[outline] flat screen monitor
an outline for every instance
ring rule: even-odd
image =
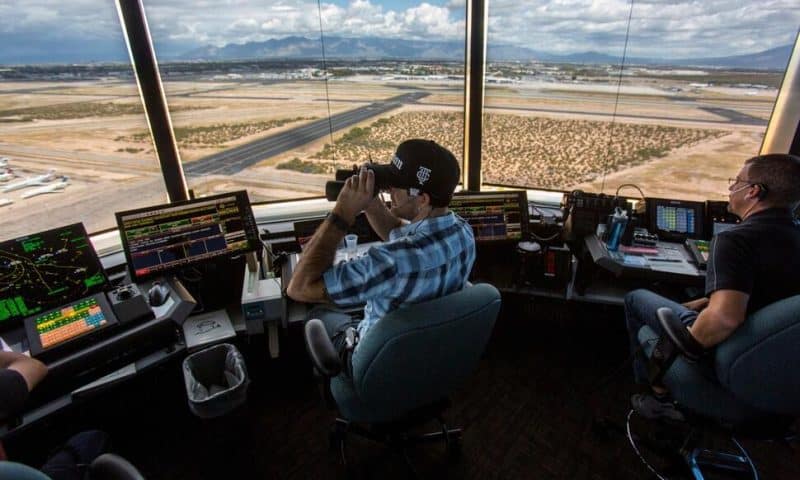
[[[101,263],[90,241],[83,224],[77,223],[5,241],[0,244],[0,330],[21,326],[23,319],[74,301],[83,297],[109,289],[110,285]]]
[[[89,335],[116,324],[117,320],[110,307],[104,293],[100,293],[65,304],[60,307],[42,314],[26,318],[25,326],[30,345],[31,356],[39,356],[45,352],[57,349],[82,337]]]
[[[260,240],[256,224],[246,191],[239,191],[116,213],[116,217],[129,270],[135,282],[157,275],[161,275],[217,259],[255,251],[260,247]]]
[[[457,192],[453,197],[448,208],[462,217],[472,226],[476,242],[481,243],[504,241],[517,241],[527,237],[529,226],[527,196],[525,191],[502,191],[498,192]]]
[[[706,201],[706,222],[707,226],[706,233],[706,237],[712,237],[723,231],[731,228],[740,222],[739,218],[727,210],[728,202],[724,201]]]
[[[704,232],[704,218],[705,202],[699,202],[678,200],[651,198],[647,200],[647,209],[650,220],[650,230],[664,240],[683,241],[688,238],[697,239],[703,238]]]

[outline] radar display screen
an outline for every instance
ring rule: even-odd
[[[0,329],[20,325],[23,319],[105,290],[110,286],[99,259],[89,239],[83,224],[77,223],[0,243]]]
[[[246,190],[180,202],[115,213],[129,269],[134,280],[141,280],[157,274],[162,274],[218,258],[254,251],[260,247],[260,240]]]

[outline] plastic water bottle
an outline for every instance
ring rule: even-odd
[[[616,207],[613,215],[610,229],[608,233],[607,248],[609,252],[616,252],[619,248],[620,243],[628,221],[627,213],[619,207]]]

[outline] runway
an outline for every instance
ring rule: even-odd
[[[428,95],[428,92],[415,92],[396,96],[379,103],[375,103],[334,115],[330,119],[324,118],[291,130],[261,139],[215,154],[200,159],[186,165],[184,170],[187,176],[192,177],[212,174],[231,175],[239,172],[263,160],[309,143],[329,135],[331,130],[337,131],[400,107],[404,104],[414,103]]]

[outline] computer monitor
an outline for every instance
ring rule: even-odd
[[[214,260],[254,251],[261,247],[257,227],[246,191],[239,191],[115,213],[129,270],[134,281],[139,281],[157,275],[161,275]]]
[[[107,277],[82,223],[77,223],[5,241],[0,244],[0,330],[21,327],[23,319],[74,301],[92,294],[102,292],[111,288]]]
[[[527,237],[529,225],[527,196],[525,191],[499,191],[497,192],[459,192],[455,193],[448,208],[462,217],[472,226],[476,243],[486,243],[502,241],[518,241]]]
[[[721,232],[731,228],[740,222],[739,218],[727,210],[728,202],[724,201],[706,201],[706,237],[710,238]]]
[[[647,210],[650,220],[650,231],[656,234],[661,239],[672,241],[683,241],[689,238],[696,239],[704,237],[704,218],[705,202],[652,198],[648,198],[647,203]]]
[[[87,335],[117,324],[117,320],[106,298],[104,293],[98,293],[67,304],[43,314],[29,317],[25,321],[25,327],[30,346],[31,355],[35,357],[39,356],[43,353],[59,348],[67,344],[74,344],[76,340]]]

